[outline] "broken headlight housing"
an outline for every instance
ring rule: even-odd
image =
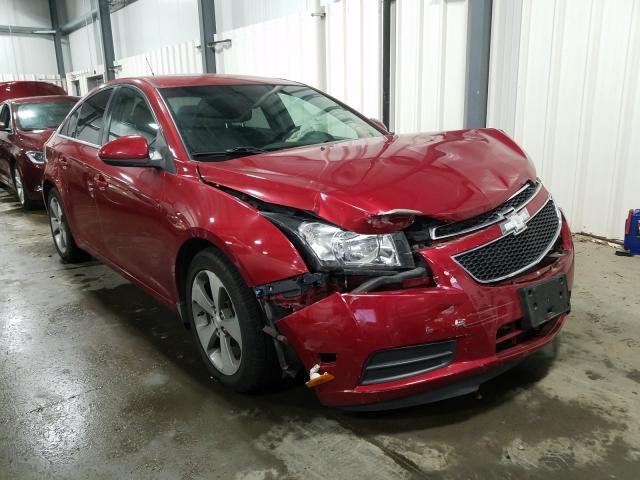
[[[344,230],[336,226],[315,220],[304,220],[286,215],[268,213],[264,214],[280,227],[303,253],[307,261],[313,263],[318,270],[364,271],[369,270],[401,270],[415,267],[410,246],[403,232],[376,235],[360,234]]]

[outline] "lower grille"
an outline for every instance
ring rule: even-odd
[[[521,319],[501,326],[496,333],[496,353],[500,353],[511,348],[519,345],[527,341],[545,336],[555,327],[560,317],[555,317],[541,326],[534,329],[527,329],[523,328]]]
[[[374,353],[365,364],[361,380],[362,385],[374,384],[392,381],[425,373],[446,366],[453,361],[455,354],[455,340],[386,350]]]
[[[549,199],[545,206],[527,222],[527,229],[518,234],[509,234],[481,247],[453,256],[454,260],[459,264],[476,280],[481,283],[496,282],[516,275],[532,267],[542,260],[547,253],[551,249],[559,234],[561,226],[561,220],[553,200]]]

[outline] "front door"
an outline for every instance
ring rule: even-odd
[[[108,259],[161,295],[171,297],[170,281],[172,270],[170,263],[172,245],[171,234],[171,225],[167,218],[164,203],[166,183],[173,181],[173,174],[158,168],[113,166],[102,163],[98,180],[102,185],[95,194],[101,221],[105,254]],[[143,93],[134,87],[119,86],[109,107],[106,142],[127,135],[143,135],[149,143],[151,157],[170,154],[158,123]]]

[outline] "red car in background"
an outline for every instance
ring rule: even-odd
[[[21,204],[27,210],[42,203],[41,184],[44,169],[43,146],[46,141],[60,124],[77,101],[78,97],[60,95],[56,96],[32,97],[10,100],[0,103],[0,181],[6,185],[13,186]]]
[[[0,82],[0,102],[10,99],[36,96],[59,95],[66,95],[66,91],[62,87],[48,82],[40,81],[7,81],[5,82]]]
[[[216,379],[239,391],[259,390],[279,375],[294,375],[304,369],[323,404],[365,410],[394,408],[444,399],[476,390],[480,384],[553,340],[566,320],[573,277],[573,247],[569,227],[523,151],[503,132],[489,128],[397,136],[337,101],[306,85],[282,80],[208,75],[119,79],[94,90],[82,100],[45,146],[46,165],[43,186],[55,246],[64,261],[75,261],[85,249],[179,313],[193,332],[194,343]]]

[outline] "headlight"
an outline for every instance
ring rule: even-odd
[[[39,164],[43,164],[44,162],[44,157],[42,151],[27,151],[26,154],[29,159],[32,163]]]
[[[289,234],[293,234],[317,262],[320,268],[329,270],[342,269],[401,269],[414,267],[412,252],[404,234],[400,232],[388,234],[371,235],[361,234],[343,230],[338,227],[324,223],[313,221],[304,221],[283,215],[271,214],[266,214],[266,216],[285,229]]]

